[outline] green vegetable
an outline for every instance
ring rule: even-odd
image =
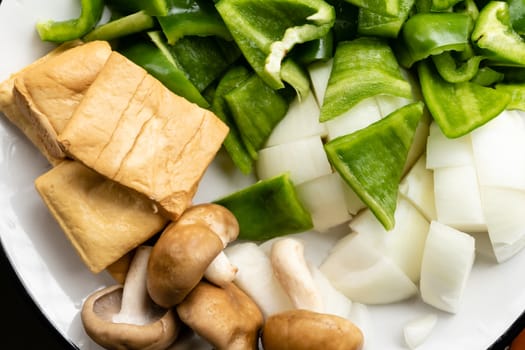
[[[358,27],[358,34],[366,36],[376,36],[390,38],[397,38],[402,26],[407,19],[412,8],[414,6],[415,0],[400,0],[400,10],[397,16],[388,16],[379,14],[371,10],[364,8],[359,8]]]
[[[510,96],[505,92],[473,83],[469,82],[455,83],[446,82],[437,72],[431,63],[427,61],[423,61],[418,64],[418,73],[424,100],[432,116],[444,134],[450,138],[455,138],[464,135],[487,122],[501,113],[506,107],[510,100]]]
[[[509,109],[516,109],[520,110],[525,111],[525,84],[495,84],[496,91],[497,90],[505,92],[511,96],[511,99],[509,103],[506,108]]]
[[[107,5],[112,8],[127,14],[133,13],[139,11],[143,11],[149,15],[154,16],[164,16],[168,14],[168,10],[171,2],[175,2],[179,0],[106,0]]]
[[[212,101],[211,108],[220,119],[227,124],[230,130],[223,143],[224,148],[227,151],[236,167],[244,174],[248,174],[252,172],[253,160],[252,156],[244,144],[239,131],[232,116],[227,103],[224,97],[227,93],[239,86],[243,82],[249,78],[252,74],[248,69],[243,66],[234,66],[227,71],[220,80],[216,88]]]
[[[215,203],[222,205],[230,210],[238,220],[240,228],[239,239],[261,241],[284,235],[306,231],[313,228],[313,222],[310,214],[299,200],[294,185],[286,173],[276,177],[260,181],[235,193],[215,201]]]
[[[489,67],[482,67],[478,69],[476,75],[472,78],[471,82],[484,86],[491,86],[499,82],[503,81],[504,77],[504,74],[493,69]]]
[[[468,50],[470,45],[470,36],[473,25],[473,20],[467,13],[450,13],[419,13],[412,16],[405,22],[400,34],[402,40],[399,44],[403,46],[399,49],[400,63],[409,69],[416,62],[424,59],[432,55],[437,55],[447,51],[461,51]]]
[[[472,40],[478,47],[482,49],[485,56],[492,60],[514,64],[525,65],[525,40],[513,29],[510,21],[509,6],[506,2],[500,1],[491,1],[481,10],[472,33]]]
[[[160,81],[169,89],[175,93],[205,108],[210,105],[204,98],[199,91],[188,79],[170,52],[159,32],[150,32],[149,36],[151,40],[130,40],[119,47],[119,51],[129,59],[144,68],[149,73]]]
[[[462,0],[431,0],[431,11],[439,12],[440,11],[445,11],[451,9],[451,8]]]
[[[268,86],[258,75],[252,73],[252,76],[242,82],[241,84],[224,95],[227,104],[233,118],[239,130],[242,140],[253,159],[257,159],[257,151],[264,147],[266,141],[275,126],[285,115],[288,109],[288,101],[277,91]]]
[[[307,65],[317,61],[325,61],[332,58],[334,50],[334,35],[332,31],[329,31],[324,37],[304,43],[305,44],[298,45],[293,49],[290,55],[296,62],[303,65]]]
[[[215,6],[246,59],[261,78],[273,89],[279,89],[284,87],[281,75],[281,63],[285,56],[295,45],[324,37],[329,31],[335,20],[334,8],[322,0],[221,0]]]
[[[464,61],[456,60],[452,52],[450,51],[446,51],[438,55],[431,56],[432,59],[439,73],[444,80],[451,83],[456,83],[469,81],[475,77],[478,71],[483,56],[473,56]]]
[[[102,15],[104,8],[104,0],[81,0],[81,12],[78,18],[62,21],[46,20],[48,21],[41,21],[36,24],[37,31],[41,40],[59,43],[80,38],[92,30],[99,21]]]
[[[153,17],[141,11],[135,13],[113,20],[105,24],[98,26],[83,37],[84,42],[85,41],[104,40],[109,41],[125,36],[149,30],[155,26],[155,21]]]
[[[506,0],[509,5],[509,10],[510,20],[512,27],[514,31],[521,35],[525,35],[525,2],[522,0]]]
[[[341,41],[351,40],[356,38],[357,36],[358,19],[359,7],[356,6],[344,0],[326,0],[326,2],[333,6],[336,14],[335,21],[333,25],[331,30],[334,35],[334,47]]]
[[[226,27],[222,19],[217,12],[214,5],[211,1],[201,0],[187,0],[172,5],[167,16],[158,17],[159,23],[167,39],[169,44],[173,45],[181,38],[185,36],[217,36],[227,40],[232,40],[231,34]]]
[[[335,52],[333,65],[320,114],[320,121],[326,121],[336,117],[347,111],[359,103],[363,99],[380,94],[385,94],[403,97],[412,98],[411,86],[401,74],[399,65],[388,43],[380,38],[361,37],[352,41],[340,42]]]
[[[335,139],[324,145],[329,160],[342,177],[368,207],[387,230],[393,229],[395,223],[394,214],[396,207],[399,185],[409,150],[413,140],[416,129],[423,114],[423,102],[416,102],[400,108],[377,122],[355,132]]]
[[[201,92],[222,75],[241,55],[239,50],[235,43],[224,40],[218,37],[210,36],[206,37],[192,36],[187,36],[177,41],[174,45],[167,45],[173,55],[182,69],[193,84]]]
[[[392,17],[398,16],[400,12],[401,2],[400,0],[345,0],[361,8],[364,8],[381,15],[388,16],[394,16]]]

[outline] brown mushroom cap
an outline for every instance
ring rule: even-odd
[[[180,303],[186,296],[201,280],[205,270],[213,260],[223,249],[223,245],[219,237],[206,226],[200,224],[188,225],[179,225],[172,223],[162,233],[152,250],[148,265],[147,278],[147,287],[150,297],[160,306],[168,308]]]
[[[350,321],[341,317],[333,315],[320,313],[301,309],[295,309],[272,315],[266,321],[262,333],[262,343],[265,350],[293,349],[298,350],[358,350],[362,348],[363,344],[363,335],[359,328]]]
[[[252,299],[231,282],[223,287],[219,287],[205,281],[201,281],[176,309],[182,321],[219,350],[240,350],[257,349],[259,332],[263,324],[263,315]]]
[[[204,203],[193,206],[185,211],[184,213],[177,222],[178,225],[199,224],[207,226],[222,239],[223,242],[230,242],[236,239],[239,234],[239,225],[237,220],[233,213],[226,208],[220,205],[212,203]]]
[[[151,309],[151,313],[148,316],[150,322],[144,325],[137,325],[122,323],[114,323],[112,319],[114,314],[117,314],[120,310],[123,288],[121,285],[115,285],[98,291],[92,294],[85,300],[81,313],[81,319],[87,334],[98,344],[109,350],[129,349],[132,350],[160,350],[165,349],[174,342],[180,329],[178,317],[172,309],[165,309],[155,306]]]

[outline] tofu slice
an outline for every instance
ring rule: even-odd
[[[65,160],[35,180],[35,187],[52,215],[56,220],[86,266],[95,274],[116,263],[130,251],[150,238],[163,229],[168,220],[159,214],[152,205],[151,201],[139,194],[108,179],[76,161]]]
[[[16,105],[44,145],[46,153],[55,158],[64,158],[65,156],[57,141],[57,135],[63,130],[88,88],[93,82],[104,65],[112,51],[110,45],[104,41],[93,41],[70,49],[52,57],[42,63],[29,68],[20,73],[15,79],[13,93]]]
[[[171,219],[177,219],[191,203],[199,182],[207,168],[215,156],[228,132],[228,127],[210,111],[202,108],[173,93],[143,69],[117,52],[113,52],[96,79],[90,87],[67,125],[57,138],[68,155],[107,177],[123,185],[142,193],[158,204],[164,215]]]
[[[82,42],[78,40],[62,44],[44,56],[35,61],[21,70],[13,74],[7,79],[0,83],[0,110],[10,122],[22,132],[52,165],[58,164],[62,159],[53,156],[47,152],[43,139],[38,135],[36,130],[22,112],[19,109],[16,104],[13,90],[16,78],[31,69],[39,65],[43,64],[48,60],[70,49],[82,44]]]

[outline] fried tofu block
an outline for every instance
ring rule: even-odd
[[[55,158],[64,158],[65,156],[57,141],[57,135],[63,130],[88,88],[93,82],[113,50],[106,41],[93,41],[70,49],[52,57],[42,63],[29,68],[18,74],[14,81],[14,87],[13,92],[16,105],[45,147],[45,152]]]
[[[0,110],[10,122],[20,130],[24,134],[52,165],[58,164],[62,159],[53,156],[47,152],[44,141],[37,132],[25,115],[20,111],[15,102],[15,97],[13,93],[16,78],[31,69],[39,65],[43,64],[48,60],[70,49],[83,44],[78,40],[69,42],[68,42],[59,46],[44,56],[35,61],[21,70],[13,74],[7,79],[0,84]]]
[[[160,215],[153,206],[150,200],[139,194],[106,178],[77,161],[65,160],[35,180],[35,187],[49,210],[58,223],[84,263],[94,273],[98,273],[104,269],[113,266],[125,255],[163,229],[167,223],[167,219]]]
[[[202,108],[173,93],[143,69],[117,52],[113,52],[96,79],[90,87],[67,125],[57,138],[68,155],[107,177],[144,195],[154,201],[168,218],[176,220],[191,203],[199,182],[208,166],[215,156],[228,132],[228,127],[210,111]]]

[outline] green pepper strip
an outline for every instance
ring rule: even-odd
[[[468,133],[487,122],[501,113],[510,101],[510,95],[505,92],[473,83],[469,82],[457,83],[449,83],[443,80],[430,61],[425,60],[420,62],[417,67],[419,79],[424,100],[432,116],[437,123],[444,134],[450,138],[454,138],[462,136]]]
[[[521,35],[525,35],[525,1],[521,0],[507,0],[509,6],[510,20],[513,28],[517,33]]]
[[[101,18],[104,8],[104,0],[81,0],[81,13],[78,18],[62,21],[49,20],[36,23],[36,27],[37,31],[41,40],[59,43],[80,38],[92,30]]]
[[[351,41],[340,42],[335,52],[333,65],[321,109],[320,121],[326,121],[342,114],[350,109],[366,98],[381,94],[393,95],[412,99],[412,88],[408,81],[402,76],[399,65],[390,47],[384,39],[369,37],[361,37]]]
[[[473,24],[473,20],[468,14],[462,13],[422,13],[411,16],[405,23],[401,31],[402,40],[405,50],[400,50],[400,61],[404,67],[409,68],[416,62],[426,58],[432,55],[437,55],[445,51],[455,50],[456,51],[463,51],[467,49],[470,44],[470,35]]]
[[[476,74],[472,79],[471,82],[484,86],[491,86],[499,82],[503,81],[504,78],[504,74],[493,69],[489,67],[481,67]]]
[[[149,15],[154,16],[164,16],[168,14],[169,4],[174,0],[105,0],[108,6],[116,9],[124,13],[128,14],[133,13],[139,11],[143,11]]]
[[[167,16],[158,17],[159,24],[170,45],[174,44],[180,39],[185,36],[217,36],[227,40],[232,40],[232,37],[224,22],[212,4],[202,3],[195,1],[188,1],[187,3],[171,7]]]
[[[496,84],[496,90],[503,91],[511,95],[511,99],[508,105],[507,104],[507,109],[515,109],[525,111],[525,82],[520,84]]]
[[[280,89],[284,87],[281,75],[282,61],[289,51],[296,45],[320,38],[326,35],[334,24],[335,18],[334,8],[323,0],[221,0],[215,6],[246,59],[260,77],[273,89]]]
[[[285,173],[276,177],[259,181],[254,184],[215,201],[215,202],[229,209],[239,221],[239,239],[257,241],[264,241],[279,236],[307,231],[313,228],[313,224],[311,215],[301,202],[294,185],[288,174]]]
[[[515,31],[512,28],[509,15],[509,6],[506,2],[500,1],[491,1],[481,10],[472,33],[472,40],[478,47],[482,49],[485,56],[491,60],[516,64],[521,65],[525,65],[525,42],[521,36]]]
[[[345,0],[351,3],[360,8],[364,8],[384,16],[391,16],[395,17],[399,15],[401,7],[401,0]]]
[[[364,202],[387,230],[393,229],[395,222],[394,216],[398,195],[399,184],[412,142],[418,125],[423,115],[423,102],[414,102],[398,109],[379,121],[355,132],[335,139],[325,144],[325,149],[329,160],[344,180]]]
[[[480,62],[484,58],[481,56],[473,56],[463,62],[458,63],[449,50],[438,55],[431,56],[432,59],[439,73],[444,80],[451,83],[465,82],[474,78],[478,71]]]
[[[142,11],[140,11],[130,15],[119,18],[97,27],[84,36],[83,39],[85,41],[104,40],[108,41],[116,39],[121,37],[148,30],[155,26],[155,22],[154,18]]]
[[[412,8],[416,0],[400,0],[400,10],[398,16],[385,16],[364,8],[360,8],[358,19],[358,33],[362,35],[376,36],[390,38],[397,38],[402,26],[407,19]]]
[[[131,43],[119,46],[119,51],[129,59],[145,69],[150,74],[155,77],[173,92],[204,108],[209,107],[209,104],[200,93],[198,89],[190,82],[169,51],[167,45],[163,40],[159,32],[150,32],[148,34],[151,40],[130,40]]]

